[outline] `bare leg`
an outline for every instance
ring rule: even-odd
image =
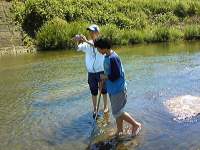
[[[96,107],[97,103],[96,105],[97,101],[97,96],[92,95],[93,107],[93,111],[96,112],[96,109],[97,105]]]
[[[116,118],[117,130],[117,131],[116,135],[120,135],[118,134],[123,133],[123,119],[120,115],[120,117]]]
[[[121,116],[123,119],[124,120],[134,126],[134,125],[138,125],[138,122],[131,116],[129,116],[131,115],[126,112],[124,112]]]
[[[108,117],[110,117],[108,112],[106,112],[105,114],[104,112],[103,118],[105,123],[108,124],[110,122],[110,118]]]
[[[136,134],[135,133],[139,128],[141,128],[141,124],[135,120],[132,116],[129,116],[131,115],[126,112],[124,112],[121,116],[123,120],[124,120],[132,125],[132,134]]]
[[[103,94],[104,106],[104,113],[107,113],[108,111],[108,105],[107,98],[107,94]]]

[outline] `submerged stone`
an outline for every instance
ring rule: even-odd
[[[178,120],[183,120],[190,119],[194,117],[195,117],[200,114],[200,97],[193,96],[189,95],[183,95],[185,96],[181,96],[175,97],[170,99],[165,102],[165,105],[171,114],[173,114],[175,118],[173,119]]]

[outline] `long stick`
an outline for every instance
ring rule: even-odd
[[[101,97],[102,87],[103,86],[102,82],[99,82],[100,89],[99,90],[99,95],[97,104],[97,108],[95,118],[96,121],[97,119],[99,108],[100,101]]]

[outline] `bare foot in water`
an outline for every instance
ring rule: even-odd
[[[139,122],[138,124],[132,127],[132,136],[134,137],[138,135],[141,129],[141,124]]]
[[[103,113],[104,111],[104,114],[109,112],[108,106],[106,109],[105,107]]]
[[[107,131],[107,133],[108,137],[112,137],[116,136],[117,131],[114,130],[116,129],[111,129]]]

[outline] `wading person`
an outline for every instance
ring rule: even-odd
[[[111,42],[109,39],[105,38],[99,38],[95,40],[94,45],[102,55],[105,55],[104,64],[104,74],[100,75],[101,80],[105,81],[106,85],[106,88],[110,98],[112,113],[115,119],[116,119],[117,129],[116,135],[120,135],[123,134],[123,121],[127,122],[132,126],[131,131],[133,136],[137,135],[141,129],[141,124],[134,119],[130,114],[124,111],[124,108],[127,101],[127,90],[124,70],[121,61],[119,57],[111,48]]]
[[[105,56],[98,52],[98,51],[94,46],[94,41],[99,37],[100,31],[99,27],[98,26],[93,24],[87,28],[88,31],[91,39],[87,40],[87,38],[83,35],[78,35],[73,39],[77,41],[78,45],[78,46],[77,50],[85,53],[85,60],[86,66],[88,73],[88,82],[92,97],[93,105],[93,119],[96,115],[97,107],[97,97],[99,89],[100,74],[103,74],[103,69],[104,71],[103,65],[104,57]],[[103,94],[104,106],[104,113],[107,113],[108,111],[107,96],[107,92],[105,88],[103,87],[101,91],[102,96]]]

